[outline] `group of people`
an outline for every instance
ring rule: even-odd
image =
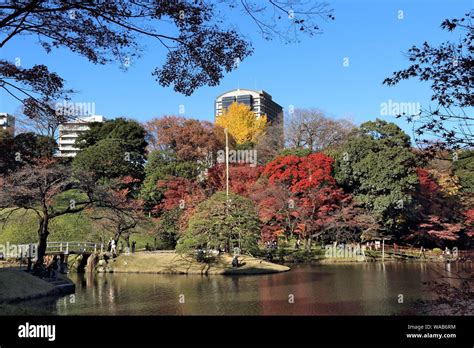
[[[65,274],[68,273],[68,267],[67,263],[62,261],[60,256],[55,255],[51,258],[47,257],[46,263],[42,265],[38,263],[33,264],[31,258],[28,258],[28,262],[27,271],[33,273],[33,274],[42,278],[48,278],[54,280],[58,278],[59,273]]]
[[[205,250],[201,248],[196,249],[196,261],[201,263],[209,261],[209,257],[216,256],[217,256],[223,252],[220,250]],[[231,263],[233,268],[234,267],[239,267],[240,265],[238,257],[240,254],[240,249],[238,248],[234,248],[234,255]]]
[[[114,239],[110,239],[108,243],[107,251],[110,252],[115,256],[117,255],[116,247],[116,243]],[[121,241],[120,243],[122,243]]]
[[[268,261],[272,261],[273,259],[273,251],[277,249],[278,247],[278,243],[276,239],[271,239],[273,240],[267,240],[265,243],[265,248],[266,250],[265,257]]]
[[[271,239],[273,240],[267,240],[265,243],[265,248],[268,249],[277,249],[278,247],[278,243],[276,239]]]
[[[114,257],[120,254],[124,251],[123,243],[121,240],[119,243],[118,254],[117,251],[117,244],[114,239],[110,239],[108,242],[107,247],[107,251],[113,254]],[[131,252],[134,253],[136,248],[136,241],[132,241],[131,246]],[[128,253],[130,248],[126,247],[125,250],[126,253]],[[147,246],[148,248],[148,244],[147,242]]]
[[[379,241],[370,241],[372,242],[367,242],[364,249],[367,250],[379,250],[381,246]]]

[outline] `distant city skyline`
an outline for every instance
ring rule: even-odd
[[[386,1],[385,2],[365,1],[354,3],[346,1],[335,1],[331,3],[335,11],[335,21],[321,24],[324,34],[311,38],[301,36],[301,43],[288,45],[277,40],[266,42],[257,33],[257,27],[238,13],[228,13],[229,22],[239,25],[239,31],[251,40],[256,52],[242,62],[237,70],[225,75],[219,86],[199,88],[190,98],[175,92],[172,87],[162,88],[154,79],[151,72],[163,59],[166,52],[160,47],[148,46],[141,58],[130,62],[130,66],[125,72],[121,70],[118,63],[104,66],[91,64],[86,59],[64,49],[54,50],[47,55],[32,36],[8,43],[2,50],[2,58],[14,62],[19,58],[21,65],[28,68],[36,64],[44,64],[65,79],[68,87],[79,91],[72,99],[74,103],[94,103],[96,113],[111,118],[123,116],[142,121],[169,114],[183,114],[187,117],[214,121],[214,101],[219,94],[236,88],[267,91],[284,108],[286,119],[289,108],[318,108],[331,117],[350,119],[357,124],[378,118],[396,122],[412,137],[411,127],[404,121],[384,112],[383,105],[398,105],[393,103],[427,106],[430,101],[431,92],[428,85],[415,81],[406,81],[395,87],[382,86],[382,81],[396,71],[409,65],[404,53],[413,45],[420,45],[425,41],[435,44],[448,40],[457,41],[457,36],[441,30],[440,23],[446,18],[460,17],[470,9],[471,1],[454,1],[447,3],[440,0],[428,1],[424,0],[412,1]],[[0,93],[0,111],[16,115],[20,104],[5,93]]]

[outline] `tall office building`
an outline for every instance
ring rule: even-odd
[[[283,108],[273,100],[271,95],[264,91],[257,91],[245,89],[236,89],[223,93],[216,98],[215,105],[215,116],[220,116],[233,102],[245,104],[250,107],[258,116],[266,115],[269,121],[277,123],[283,121]]]
[[[90,129],[90,123],[97,122],[104,122],[104,117],[100,115],[92,115],[94,116],[80,117],[76,118],[75,120],[64,123],[59,126],[59,139],[58,143],[59,147],[59,150],[56,154],[57,157],[75,157],[80,150],[75,143],[79,135],[84,132]]]
[[[0,128],[6,130],[10,132],[13,137],[15,134],[15,117],[7,113],[0,113]]]
[[[283,144],[283,108],[273,100],[271,95],[264,91],[257,91],[246,89],[236,89],[223,93],[217,97],[215,103],[215,117],[222,115],[232,103],[241,103],[249,106],[252,111],[258,116],[266,115],[268,120],[272,126],[272,136],[280,138],[279,143]]]

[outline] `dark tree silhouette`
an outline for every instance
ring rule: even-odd
[[[423,109],[419,115],[398,115],[405,118],[414,125],[415,139],[421,146],[432,145],[454,149],[474,147],[474,136],[473,132],[474,116],[471,109],[474,105],[474,100],[472,89],[474,82],[474,62],[473,58],[474,48],[473,42],[474,38],[474,27],[472,23],[474,12],[470,11],[461,19],[446,19],[441,24],[441,28],[450,32],[458,29],[462,31],[462,36],[459,43],[445,42],[436,47],[426,42],[420,47],[413,46],[408,52],[407,56],[412,65],[405,69],[393,73],[392,77],[386,78],[383,83],[390,86],[397,84],[401,81],[413,78],[429,82],[433,93],[431,99],[437,104]]]
[[[61,98],[68,99],[68,93],[73,92],[64,88],[64,80],[57,74],[49,71],[47,67],[43,65],[36,65],[31,68],[23,68],[4,60],[0,60],[0,88],[15,99],[22,103],[24,115],[33,123],[36,131],[46,136],[53,137],[60,123],[67,121],[67,116],[56,112],[53,102]]]
[[[291,36],[288,26],[299,32],[304,32],[312,35],[321,32],[315,20],[333,19],[332,11],[327,5],[312,1],[300,4],[289,1],[271,1],[262,5],[260,1],[242,1],[226,0],[217,3],[198,1],[91,1],[56,0],[46,1],[34,0],[29,2],[7,1],[0,5],[0,48],[19,35],[32,34],[37,36],[40,44],[49,52],[54,48],[65,47],[85,57],[94,63],[103,64],[113,61],[120,61],[125,68],[139,55],[143,47],[138,43],[139,39],[146,38],[159,43],[167,50],[166,61],[154,70],[153,74],[161,85],[168,86],[173,85],[175,91],[189,95],[197,88],[204,85],[215,86],[222,79],[224,72],[228,72],[237,67],[238,63],[252,53],[252,46],[237,31],[226,24],[226,20],[220,11],[223,7],[230,7],[232,11],[242,10],[254,20],[265,37],[269,39],[274,35],[284,38]]]
[[[319,20],[326,21],[335,19],[333,12],[327,3],[315,1],[282,0],[256,1],[243,0],[235,1],[225,1],[229,4],[231,8],[241,7],[244,13],[248,15],[254,21],[258,28],[261,35],[267,40],[278,38],[287,43],[298,42],[300,38],[298,34],[303,32],[310,36],[321,34],[322,30],[318,23]]]

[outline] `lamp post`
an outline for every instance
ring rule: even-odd
[[[225,139],[226,145],[225,149],[226,173],[226,198],[228,202],[229,196],[229,155],[228,136],[228,130],[226,127],[224,130],[225,135]]]
[[[228,129],[226,128],[224,129],[226,146],[225,149],[225,153],[226,173],[226,205],[227,209],[226,210],[226,214],[228,214],[229,194],[229,155],[228,134]],[[241,244],[240,229],[239,231],[239,237],[238,242],[239,248],[239,254],[240,252]]]
[[[226,217],[228,213],[229,193],[229,166],[228,157],[229,153],[228,142],[228,129],[226,128],[224,129],[225,137],[225,155],[226,175],[226,200],[225,204],[226,210],[225,208]],[[230,254],[230,249],[231,247],[230,242],[228,242],[228,246],[229,252]]]
[[[382,238],[382,262],[384,262],[385,252],[385,238]]]

